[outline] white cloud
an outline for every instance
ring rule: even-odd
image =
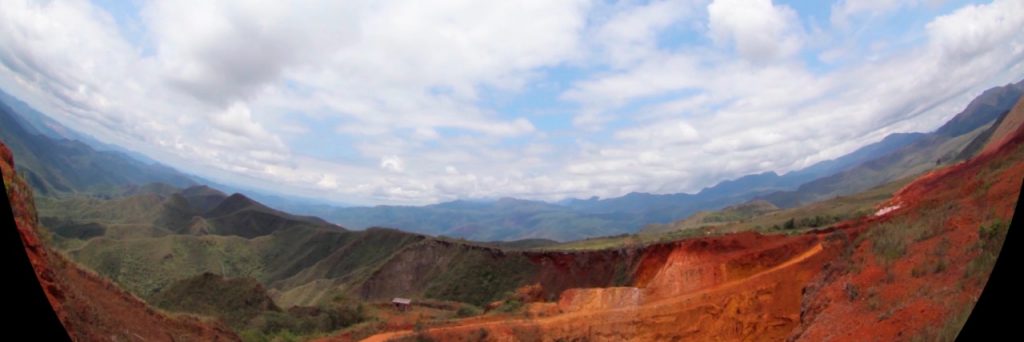
[[[801,48],[803,32],[797,13],[786,5],[774,5],[771,0],[716,0],[707,6],[709,17],[708,29],[710,37],[721,44],[732,44],[740,55],[749,60],[761,62],[791,55]]]
[[[680,121],[678,122],[660,122],[655,124],[627,129],[618,132],[614,135],[619,139],[645,142],[654,142],[662,144],[687,143],[698,141],[700,135],[696,129],[685,122]]]
[[[45,2],[6,1],[0,14],[0,84],[45,109],[64,123],[108,141],[142,151],[163,162],[219,180],[358,203],[426,203],[457,198],[512,196],[543,199],[619,195],[631,191],[694,191],[722,179],[768,170],[783,171],[837,156],[898,130],[931,130],[982,89],[1024,75],[1024,41],[1019,32],[1024,16],[1020,1],[1000,1],[961,9],[914,29],[924,37],[876,60],[823,71],[809,69],[796,54],[812,47],[795,11],[769,1],[656,1],[645,3],[592,4],[587,1],[535,1],[492,4],[467,1],[301,1],[292,3],[232,1],[146,2],[139,21],[145,36],[141,47],[125,40],[113,17],[83,0]],[[514,97],[539,83],[552,84],[563,113],[572,116],[573,131],[556,127],[559,120],[489,106],[488,90]],[[323,137],[326,155],[336,146],[351,151],[336,159],[314,157],[290,145],[297,138]],[[843,2],[832,7],[846,17],[895,10],[866,3]],[[658,38],[669,31],[694,33],[694,41],[667,49]],[[581,70],[581,77],[548,78],[544,70],[561,67]]]
[[[595,28],[592,37],[593,42],[598,48],[595,57],[608,60],[612,66],[622,67],[650,57],[657,52],[657,35],[666,28],[692,19],[696,14],[698,8],[705,0],[663,0],[633,7],[617,8],[608,19]]]
[[[563,96],[613,120],[618,108],[641,105],[621,115],[640,121],[634,127],[618,132],[617,137],[651,137],[625,140],[632,143],[577,156],[568,171],[589,176],[646,173],[664,181],[640,183],[630,190],[655,191],[686,191],[745,174],[770,170],[782,172],[839,156],[897,131],[932,131],[985,88],[1018,80],[1024,69],[1024,38],[1019,35],[1020,2],[998,1],[988,5],[969,6],[927,24],[928,39],[881,61],[847,67],[815,75],[799,64],[782,61],[759,65],[704,51],[684,51],[651,59],[622,71],[596,76],[578,83]],[[692,148],[665,149],[668,133],[655,138],[659,132],[668,132],[681,120],[694,127],[701,137]],[[668,98],[646,105],[649,98]]]
[[[396,172],[400,172],[404,171],[404,163],[402,159],[397,156],[393,155],[381,157],[380,164],[380,168],[386,170]]]
[[[985,5],[969,5],[949,15],[940,17],[929,23],[926,27],[931,43],[943,52],[946,57],[958,61],[972,61],[981,54],[997,49],[1004,44],[1010,45],[1002,48],[1019,49],[1021,32],[1020,28],[1024,27],[1024,2],[1008,0],[1004,0]]]
[[[336,189],[338,186],[337,181],[334,176],[328,175],[324,175],[316,185],[322,188],[330,190]]]

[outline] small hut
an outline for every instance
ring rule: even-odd
[[[407,311],[411,304],[411,299],[405,298],[396,297],[391,302],[394,308],[399,311]]]

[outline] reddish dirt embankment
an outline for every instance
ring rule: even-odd
[[[643,250],[643,257],[637,270],[636,283],[633,287],[581,288],[564,291],[557,302],[532,304],[527,310],[533,317],[491,321],[468,321],[451,326],[434,328],[423,332],[426,336],[438,340],[475,340],[483,336],[488,340],[570,340],[584,338],[592,340],[661,340],[677,338],[700,339],[783,339],[799,324],[803,286],[820,270],[831,251],[831,242],[817,235],[787,236],[779,235],[763,236],[752,232],[685,241]],[[401,331],[370,337],[371,342],[413,336],[413,332]]]
[[[874,224],[852,227],[851,231],[864,232],[865,236],[876,236],[854,246],[847,260],[836,260],[814,281],[805,299],[806,312],[802,329],[794,333],[801,340],[812,341],[835,340],[942,340],[955,337],[985,285],[992,265],[978,262],[985,253],[998,254],[1003,236],[982,241],[980,228],[1002,222],[1004,228],[1012,217],[1024,177],[1024,128],[1021,123],[1022,100],[998,130],[998,143],[989,145],[981,154],[971,160],[923,175],[897,192],[885,206],[898,208],[880,217]],[[902,232],[910,232],[903,247],[886,238]],[[901,251],[894,260],[887,260],[880,251]]]
[[[31,263],[48,299],[68,333],[74,340],[87,341],[119,340],[124,341],[183,341],[234,341],[239,339],[235,334],[218,323],[206,322],[197,318],[185,316],[172,317],[154,310],[137,298],[127,293],[108,281],[83,269],[47,247],[37,234],[38,224],[30,188],[14,172],[14,161],[8,148],[0,141],[0,165],[17,226]]]
[[[838,224],[827,230],[792,236],[741,233],[724,236],[701,238],[643,248],[627,258],[637,262],[631,269],[631,287],[571,288],[561,292],[556,302],[530,304],[524,316],[473,318],[418,331],[393,331],[369,337],[367,341],[408,340],[419,337],[448,341],[577,340],[615,341],[624,340],[759,340],[856,341],[879,340],[943,340],[955,335],[984,285],[991,266],[977,262],[982,254],[997,252],[1000,245],[981,241],[981,228],[997,222],[1009,223],[1024,176],[1024,126],[1009,119],[1013,134],[997,134],[998,143],[969,161],[925,174],[895,194],[893,199],[879,206],[878,214]],[[558,264],[575,264],[571,253],[551,253]],[[1000,242],[1002,237],[985,239]]]

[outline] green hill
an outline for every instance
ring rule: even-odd
[[[150,301],[153,305],[167,310],[192,313],[218,317],[222,318],[228,324],[236,327],[241,326],[265,311],[280,311],[267,294],[263,286],[257,281],[251,278],[226,278],[210,273],[205,273],[174,282],[154,295]]]

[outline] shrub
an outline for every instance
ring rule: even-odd
[[[509,299],[502,304],[496,311],[507,313],[512,313],[517,311],[523,306],[523,302],[517,299]]]
[[[456,311],[456,316],[462,318],[476,316],[482,313],[482,310],[474,306],[470,305],[463,305]]]
[[[974,279],[981,279],[990,272],[996,261],[1004,238],[1008,227],[1006,223],[1002,220],[997,219],[988,225],[979,225],[979,239],[973,248],[981,251],[978,255],[967,265],[963,278]]]
[[[921,331],[910,339],[910,341],[955,341],[973,309],[973,306],[967,306],[958,313],[947,318],[941,325],[928,327]]]
[[[907,243],[903,233],[900,232],[901,227],[893,225],[882,225],[872,230],[873,240],[873,251],[883,264],[889,264],[905,255]]]
[[[846,283],[844,287],[844,291],[845,290],[849,300],[852,301],[856,300],[859,296],[859,290],[856,286],[849,283]]]

